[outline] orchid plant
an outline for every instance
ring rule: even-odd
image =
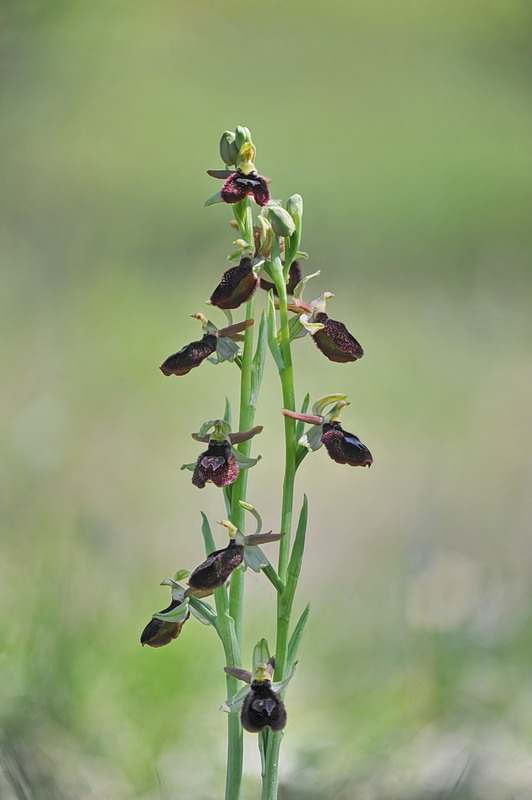
[[[170,644],[180,633],[191,615],[215,631],[224,650],[227,697],[220,708],[229,714],[225,800],[240,800],[243,759],[243,730],[257,735],[262,767],[262,800],[277,800],[280,748],[290,709],[284,698],[297,661],[297,652],[309,614],[308,604],[293,625],[292,613],[304,553],[308,514],[307,498],[303,496],[296,525],[293,520],[296,473],[307,454],[324,446],[330,458],[341,465],[371,466],[372,454],[357,436],[342,429],[341,412],[350,404],[345,394],[326,394],[310,407],[308,393],[297,407],[292,356],[293,343],[309,334],[323,355],[335,363],[353,363],[364,355],[362,347],[342,322],[329,318],[325,304],[333,295],[327,291],[309,303],[302,298],[308,281],[321,273],[304,276],[301,262],[309,257],[301,249],[303,205],[302,196],[295,194],[285,204],[270,197],[270,178],[259,175],[255,166],[256,152],[249,129],[238,125],[234,131],[225,131],[220,140],[220,153],[225,169],[207,171],[209,175],[225,182],[204,205],[229,204],[235,216],[229,224],[238,234],[228,259],[231,264],[223,273],[208,302],[225,314],[227,324],[220,329],[201,312],[191,315],[202,323],[203,336],[166,358],[160,368],[164,375],[184,376],[207,361],[217,365],[228,362],[239,371],[240,383],[238,431],[232,432],[232,405],[227,398],[223,417],[206,421],[192,437],[208,447],[193,462],[182,466],[192,471],[192,483],[201,490],[211,483],[223,497],[227,518],[220,522],[230,536],[227,546],[217,549],[209,520],[202,512],[202,532],[207,558],[192,571],[181,569],[161,584],[171,588],[170,606],[154,614],[142,632],[141,644],[156,648]],[[247,500],[248,469],[257,465],[261,456],[251,456],[252,439],[263,430],[255,421],[255,414],[268,350],[280,376],[284,421],[285,458],[279,533],[262,533],[262,517]],[[265,638],[259,639],[252,656],[252,670],[244,669],[243,631],[245,569],[263,573],[276,590],[276,641],[272,654]],[[261,546],[279,541],[277,565],[273,565]],[[258,287],[267,292],[259,324],[255,324]],[[246,535],[246,511],[255,519],[256,532]],[[235,323],[231,312],[244,309],[245,319]]]

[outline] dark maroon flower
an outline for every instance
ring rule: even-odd
[[[215,352],[217,344],[217,336],[213,333],[205,333],[201,340],[195,341],[187,345],[177,352],[167,358],[160,367],[163,374],[167,376],[174,375],[184,375],[191,371],[191,369],[198,366],[209,356]]]
[[[152,647],[161,647],[166,645],[178,637],[185,622],[191,614],[189,612],[185,619],[180,622],[163,621],[159,619],[152,619],[145,627],[141,635],[140,641],[143,646],[147,644]],[[158,613],[163,614],[172,610],[183,603],[179,600],[173,600],[170,605]]]
[[[188,580],[189,589],[186,593],[187,596],[203,597],[211,594],[216,589],[224,585],[235,568],[242,564],[244,553],[244,545],[238,545],[233,538],[227,547],[209,554],[206,560],[193,571]]]
[[[287,713],[283,702],[277,693],[272,688],[272,683],[268,680],[258,681],[254,679],[251,683],[251,690],[245,698],[241,713],[241,719],[242,725],[247,731],[256,733],[268,727],[275,731],[284,729],[287,719]]]
[[[259,280],[252,270],[252,259],[248,257],[243,257],[237,266],[232,267],[223,273],[221,281],[214,291],[210,298],[210,302],[214,305],[222,309],[235,309],[250,299],[256,290]]]
[[[244,199],[248,195],[252,196],[259,206],[266,206],[270,200],[270,196],[268,185],[271,179],[258,175],[256,171],[252,170],[247,174],[240,170],[234,172],[230,172],[226,170],[207,170],[208,174],[216,178],[223,179],[224,181],[220,194],[222,200],[227,203],[232,204]]]
[[[222,442],[211,441],[207,450],[200,455],[195,466],[192,479],[192,483],[199,488],[204,488],[207,482],[211,482],[219,487],[223,487],[232,484],[238,476],[239,472],[239,467],[235,457],[232,452],[231,442],[228,440]]]
[[[295,260],[292,263],[289,269],[289,279],[286,286],[287,294],[291,295],[297,285],[303,278],[303,272],[299,261]],[[261,276],[260,283],[260,287],[266,291],[273,290],[274,294],[277,295],[277,290],[274,283],[264,280]]]
[[[352,362],[357,360],[363,356],[364,352],[362,347],[359,343],[349,332],[343,323],[329,318],[325,312],[319,312],[314,315],[313,321],[324,325],[324,327],[313,334],[313,338],[317,346],[321,351],[329,360],[340,363]]]
[[[366,466],[370,467],[373,462],[373,458],[369,450],[360,440],[355,434],[344,431],[339,422],[328,422],[323,424],[322,431],[321,441],[326,448],[329,455],[336,462],[342,464],[348,464],[352,466]]]

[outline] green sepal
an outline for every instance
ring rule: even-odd
[[[298,315],[289,320],[289,331],[290,341],[293,341],[299,338],[302,338],[307,335],[308,332],[304,326],[302,326]]]
[[[216,628],[216,616],[214,610],[208,605],[208,610],[199,608],[196,604],[202,604],[201,600],[197,598],[189,598],[189,607],[191,613],[198,621],[207,626],[212,626]]]
[[[304,277],[303,277],[301,281],[296,285],[293,292],[293,296],[301,301],[307,283],[312,279],[319,276],[321,274],[320,270],[319,270],[309,275]]]
[[[321,438],[323,434],[321,425],[313,425],[299,438],[298,443],[306,448],[308,451],[313,452],[321,448],[322,444]]]
[[[180,569],[175,573],[173,581],[178,582],[185,579],[189,577],[191,573],[189,570],[185,569]]]
[[[192,463],[182,464],[180,468],[180,470],[187,470],[194,471],[196,465],[196,461]]]
[[[261,569],[268,566],[270,562],[261,549],[261,548],[255,545],[247,545],[244,549],[244,561],[247,567],[249,567],[253,572],[259,573]]]
[[[178,623],[184,621],[188,615],[189,611],[189,607],[188,598],[179,605],[170,611],[165,613],[157,613],[152,615],[152,618],[160,620],[164,622],[169,622]]]
[[[222,199],[221,194],[221,190],[219,190],[204,202],[204,207],[208,207],[215,204],[224,202]]]
[[[216,352],[218,357],[217,361],[212,358],[207,359],[213,363],[220,363],[223,361],[233,361],[236,356],[239,355],[240,351],[238,344],[228,337],[219,337],[217,341]]]
[[[223,421],[229,426],[229,430],[231,429],[232,417],[232,407],[230,399],[226,395],[225,400],[225,405]]]
[[[260,454],[255,458],[249,457],[232,447],[232,452],[236,459],[240,469],[247,469],[252,467],[256,465],[261,458]]]
[[[266,639],[262,638],[254,647],[252,662],[253,669],[253,673],[256,673],[260,665],[267,665],[271,657],[268,644]]]
[[[251,690],[249,685],[246,684],[238,690],[238,692],[229,699],[220,705],[219,710],[229,713],[234,713],[240,711],[243,705],[245,699]]]
[[[312,413],[316,415],[325,416],[324,412],[327,406],[336,404],[341,401],[347,401],[348,397],[346,394],[330,394],[322,397],[315,402],[312,407]]]
[[[296,660],[297,654],[304,630],[310,611],[310,604],[307,604],[298,621],[290,638],[287,653],[287,661],[288,669],[292,670]]]
[[[284,691],[293,677],[295,672],[296,662],[292,666],[291,671],[287,678],[283,679],[282,681],[276,682],[272,682],[272,687],[275,692],[280,693]]]

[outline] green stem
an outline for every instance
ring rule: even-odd
[[[290,550],[297,443],[295,429],[295,420],[284,416],[285,446],[285,465],[281,519],[281,530],[286,534],[280,542],[278,572],[279,578],[286,586],[285,592],[290,591],[290,603],[283,602],[283,594],[278,594],[277,617],[276,661],[275,676],[276,680],[283,680],[286,676],[289,629],[293,593],[296,587],[286,584],[290,579],[288,568]],[[292,363],[286,287],[281,260],[278,240],[275,238],[272,254],[272,274],[278,294],[280,315],[282,366],[279,370],[284,408],[295,411],[295,395],[293,367]],[[283,731],[269,733],[266,760],[266,767],[263,778],[262,800],[278,800],[278,775],[280,748],[283,735]]]
[[[239,800],[241,788],[243,757],[243,736],[241,723],[238,714],[229,714],[228,725],[228,749],[225,800]],[[242,357],[238,360],[241,373],[240,396],[239,430],[247,430],[253,426],[256,405],[250,402],[252,394],[252,370],[254,326],[245,331]],[[244,572],[240,569],[235,569],[231,575],[229,601],[229,615],[234,623],[235,636],[238,647],[237,654],[228,646],[231,636],[224,637],[224,648],[228,665],[241,667],[244,588]],[[244,533],[244,511],[239,502],[246,499],[247,479],[247,470],[241,470],[237,479],[232,487],[231,500],[231,522]],[[242,237],[247,241],[253,242],[253,222],[249,198],[245,199],[238,210],[237,217]],[[238,690],[238,682],[232,676],[227,676],[228,698]],[[251,449],[251,439],[238,445],[238,450],[248,457]],[[254,299],[250,299],[246,307],[246,319],[254,319]]]

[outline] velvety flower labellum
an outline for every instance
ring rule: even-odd
[[[369,450],[360,440],[357,436],[351,433],[344,431],[338,422],[323,423],[321,441],[326,448],[330,457],[339,464],[348,464],[352,466],[366,466],[370,467],[373,462],[373,458]]]
[[[203,597],[210,594],[217,588],[225,584],[234,569],[243,562],[244,547],[231,540],[226,548],[211,553],[204,562],[193,571],[188,580],[188,584],[191,589],[186,593],[198,597]]]
[[[140,641],[143,646],[147,644],[152,647],[161,647],[166,645],[178,637],[185,622],[191,614],[187,614],[186,618],[180,622],[163,621],[159,619],[152,619],[145,627],[141,635]],[[181,605],[181,601],[177,600],[173,600],[171,604],[160,612],[160,614],[166,613]]]
[[[259,280],[255,275],[252,268],[252,260],[248,257],[243,257],[237,266],[232,267],[223,273],[221,281],[214,291],[210,298],[210,302],[214,305],[222,309],[235,309],[250,299],[256,290]]]
[[[238,464],[235,457],[232,452],[230,440],[223,442],[210,442],[207,450],[200,455],[196,463],[192,479],[192,483],[199,488],[204,488],[207,482],[211,482],[219,487],[223,487],[232,484],[238,476],[239,472]]]
[[[287,294],[291,295],[297,285],[303,278],[303,272],[299,261],[293,261],[289,269],[289,279],[286,288]],[[273,290],[274,294],[277,295],[277,290],[274,284],[265,280],[261,276],[260,283],[261,288],[267,290],[265,291]]]
[[[200,365],[202,361],[215,352],[217,344],[217,338],[215,334],[210,333],[206,333],[201,340],[195,341],[185,346],[181,350],[170,356],[164,361],[160,368],[164,375],[168,376],[173,375],[184,375],[191,371],[191,369]]]
[[[244,199],[248,195],[252,196],[259,206],[266,206],[270,200],[270,195],[268,187],[269,180],[253,172],[247,175],[237,171],[229,175],[222,187],[221,192],[221,197],[224,202],[232,204]]]
[[[315,314],[313,321],[324,325],[324,328],[314,333],[313,338],[317,346],[329,360],[340,363],[351,362],[355,361],[363,356],[364,352],[362,347],[359,343],[349,332],[343,323],[329,318],[325,311]]]
[[[287,719],[286,709],[283,702],[273,689],[269,680],[259,681],[254,680],[251,684],[251,690],[245,698],[241,713],[241,719],[242,725],[247,731],[256,733],[268,727],[275,731],[284,729]]]

